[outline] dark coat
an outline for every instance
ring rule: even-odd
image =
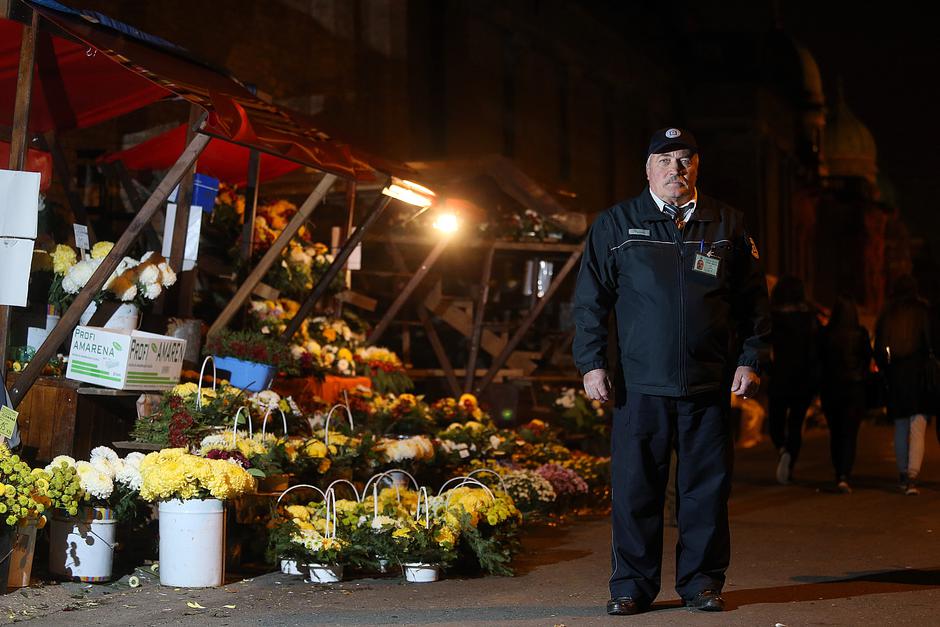
[[[865,384],[869,376],[872,354],[869,332],[862,326],[833,328],[830,324],[819,332],[819,351],[821,370],[821,395],[824,411],[831,412],[845,406],[862,407],[866,404]]]
[[[771,341],[773,348],[773,360],[770,371],[769,395],[774,396],[789,396],[812,397],[817,390],[820,376],[818,354],[818,325],[815,313],[804,303],[802,306],[782,309],[775,309],[772,313],[772,326]]]
[[[924,386],[924,377],[928,356],[930,352],[928,337],[930,332],[927,302],[915,297],[910,297],[890,302],[884,309],[877,322],[875,346],[875,358],[881,371],[885,373],[888,390],[887,414],[894,419],[924,413],[930,413],[931,408]]]
[[[608,209],[591,226],[574,294],[575,339],[573,346],[574,361],[582,374],[597,368],[607,368],[608,314],[615,311],[623,376],[627,389],[649,395],[684,396],[717,389],[725,384],[729,360],[758,370],[769,358],[770,315],[766,285],[755,245],[745,229],[742,213],[716,200],[699,194],[696,210],[682,231],[658,209],[648,189],[639,196]],[[695,270],[696,254],[703,250],[719,261],[715,275]],[[744,345],[739,355],[728,355],[731,336],[740,338]]]

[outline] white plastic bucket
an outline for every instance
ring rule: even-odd
[[[405,563],[403,568],[405,579],[410,582],[421,583],[438,581],[440,573],[440,566],[420,563]]]
[[[335,583],[342,580],[344,565],[308,564],[309,574],[310,583]]]
[[[117,522],[112,509],[100,507],[87,507],[79,510],[78,515],[70,518],[63,510],[55,510],[50,525],[49,572],[62,577],[87,582],[108,582],[112,576],[113,554],[116,536]]]
[[[160,581],[162,585],[178,587],[213,587],[223,585],[224,536],[224,503],[219,499],[198,499],[184,500],[175,499],[159,503],[159,543]]]
[[[292,559],[280,559],[280,569],[283,574],[292,575],[301,575],[302,573],[299,568],[297,561]]]

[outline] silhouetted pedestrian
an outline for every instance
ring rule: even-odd
[[[909,495],[919,494],[915,483],[923,461],[925,433],[930,409],[928,395],[923,385],[925,372],[930,351],[928,338],[930,333],[927,303],[918,297],[916,283],[912,276],[906,275],[897,280],[891,299],[880,314],[876,329],[875,358],[886,378],[888,391],[887,410],[895,425],[895,451],[901,491]]]
[[[838,489],[844,493],[851,493],[849,481],[855,458],[858,430],[866,409],[865,380],[871,364],[872,352],[869,333],[859,322],[857,308],[853,300],[849,298],[839,298],[834,305],[829,322],[820,332],[819,352],[821,367],[821,401],[830,433],[830,451]]]
[[[770,374],[769,391],[769,421],[771,438],[778,452],[777,481],[783,484],[789,483],[801,448],[803,423],[807,411],[815,395],[818,384],[817,332],[818,325],[815,313],[805,299],[803,282],[794,276],[783,276],[778,280],[771,297],[773,359]]]

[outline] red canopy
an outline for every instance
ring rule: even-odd
[[[35,131],[89,126],[130,111],[173,93],[207,110],[210,115],[205,132],[251,148],[349,178],[373,180],[373,168],[407,178],[411,171],[405,166],[371,157],[313,127],[304,115],[262,101],[236,79],[189,56],[185,50],[91,11],[80,12],[48,0],[27,1],[54,28],[42,23],[37,43],[37,72],[29,126]],[[22,26],[12,20],[0,20],[0,124],[11,125]]]
[[[52,160],[51,155],[47,152],[30,148],[27,152],[26,161],[23,169],[26,171],[41,173],[40,192],[46,193],[51,183],[52,177]],[[5,169],[9,161],[10,143],[5,141],[0,141],[0,168]]]
[[[137,109],[172,94],[140,75],[115,64],[111,59],[84,44],[50,36],[48,32],[41,32],[37,38],[36,63],[29,119],[30,131],[41,133],[51,130],[63,130],[88,127]],[[23,24],[11,20],[0,19],[0,124],[12,126]]]
[[[131,148],[104,156],[99,160],[106,163],[120,160],[130,170],[162,170],[171,167],[185,147],[186,125],[182,125],[165,133],[161,134]],[[211,141],[198,160],[198,171],[234,185],[244,185],[247,181],[249,149],[226,141]],[[302,167],[297,163],[272,156],[268,154],[262,154],[260,162],[260,181],[271,180]]]

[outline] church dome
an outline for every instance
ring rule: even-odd
[[[825,128],[825,156],[830,177],[844,177],[863,178],[874,184],[877,177],[877,151],[875,141],[870,131],[851,110],[845,101],[843,91],[840,86],[838,98]]]

